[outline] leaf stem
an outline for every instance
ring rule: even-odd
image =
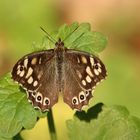
[[[50,111],[48,113],[47,118],[49,130],[50,134],[51,140],[57,140],[57,137],[55,127],[53,116],[52,110],[50,108]]]

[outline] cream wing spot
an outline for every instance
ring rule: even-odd
[[[19,76],[22,77],[24,76],[25,72],[24,70],[20,72]]]
[[[89,83],[91,83],[92,80],[91,79],[89,76],[86,76],[86,81]]]
[[[96,64],[100,67],[101,67],[101,64],[99,63]]]
[[[30,85],[33,81],[32,75],[28,80],[29,81],[27,81]]]
[[[37,63],[37,58],[36,57],[32,59],[31,64],[34,65]]]
[[[87,60],[85,56],[81,56],[81,61],[85,64],[87,64]]]
[[[87,74],[91,77],[95,77],[94,76],[89,66],[87,66],[86,70]]]
[[[27,57],[24,61],[24,67],[27,68],[28,63],[28,59]]]
[[[38,81],[34,81],[33,85],[35,88],[38,84]]]
[[[18,76],[21,72],[18,68],[17,73]]]
[[[27,73],[27,74],[25,78],[28,79],[31,75],[33,72],[33,70],[30,66]]]
[[[85,87],[86,85],[86,81],[84,80],[82,80],[82,83]]]
[[[92,57],[90,57],[90,60],[91,66],[94,66],[94,58]]]
[[[17,68],[17,70],[22,66],[20,65],[18,65]]]
[[[96,69],[94,69],[94,71],[95,75],[99,75],[99,71]]]

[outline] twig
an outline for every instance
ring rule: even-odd
[[[57,140],[57,137],[55,127],[53,116],[53,115],[51,108],[47,115],[47,118],[49,129],[51,140]]]

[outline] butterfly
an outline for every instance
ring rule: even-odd
[[[47,111],[55,104],[58,102],[59,93],[62,93],[64,102],[69,105],[72,109],[76,109],[80,111],[84,105],[87,105],[92,97],[92,91],[94,91],[96,85],[106,77],[107,73],[105,66],[99,58],[86,52],[73,49],[69,49],[65,47],[64,42],[59,39],[55,44],[55,48],[47,50],[35,52],[28,54],[23,57],[17,62],[13,68],[12,72],[12,76],[13,80],[17,82],[26,90],[27,94],[28,101],[31,102],[34,107],[40,109],[42,112]]]

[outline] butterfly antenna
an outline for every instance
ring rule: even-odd
[[[55,44],[57,41],[47,32],[44,28],[40,27],[40,29],[48,36],[46,36],[49,40]]]
[[[85,34],[86,33],[82,33],[79,37],[74,40],[74,42],[73,42],[66,47],[68,47],[73,43],[75,42]]]
[[[80,26],[76,27],[67,37],[63,40],[63,42],[75,32],[79,27]]]

